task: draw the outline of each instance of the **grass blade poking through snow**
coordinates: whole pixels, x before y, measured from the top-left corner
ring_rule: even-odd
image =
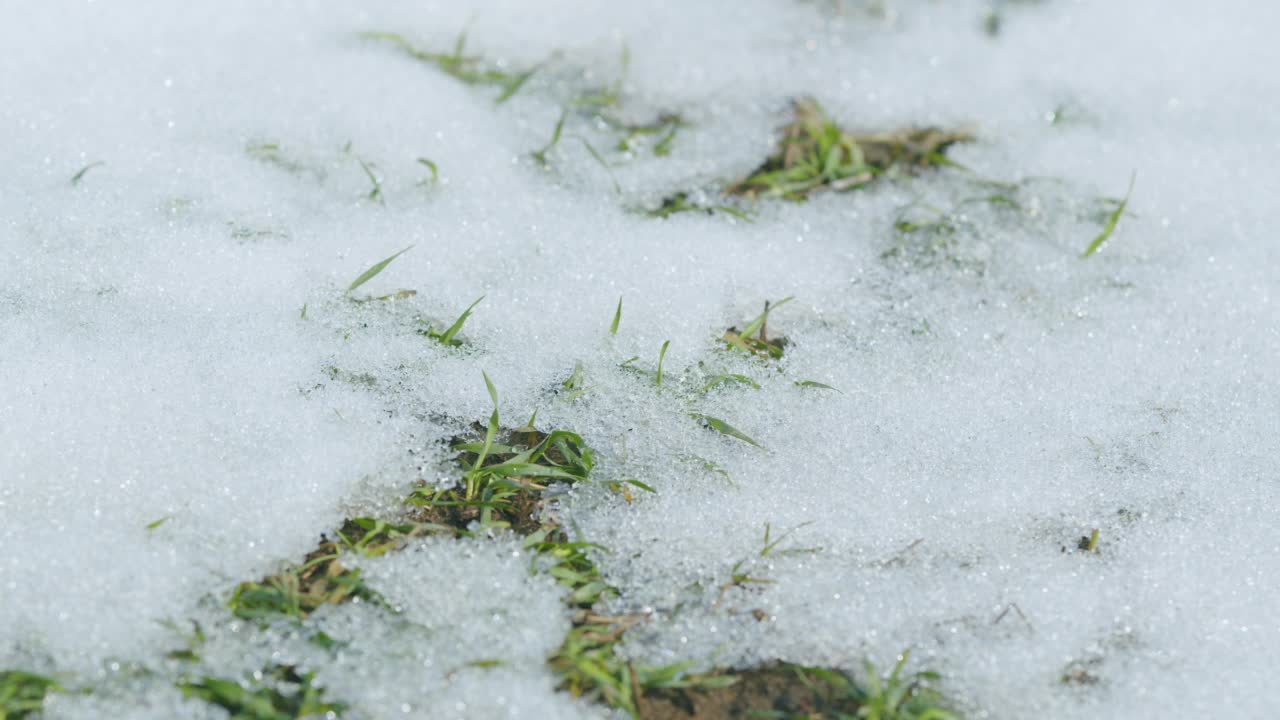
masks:
[[[415,246],[411,245],[372,266],[354,280],[348,288],[348,293],[354,290],[382,272],[388,265],[398,257]]]
[[[540,149],[532,152],[531,155],[539,164],[545,168],[549,166],[549,162],[547,158],[547,153],[557,146],[560,140],[565,122],[569,112],[568,108],[564,108],[555,125],[553,131],[550,141]]]
[[[1099,250],[1107,241],[1115,230],[1119,220],[1126,210],[1136,179],[1136,172],[1134,172],[1125,195],[1110,215],[1102,231],[1090,244],[1082,254],[1081,258],[1087,258]]]
[[[495,104],[501,104],[505,102],[515,95],[532,76],[539,70],[540,66],[535,66],[529,69],[514,76],[504,85],[501,94],[495,99]]]
[[[663,365],[666,353],[670,343],[669,339],[663,343],[660,351],[656,374],[656,385],[661,388],[663,377]]]
[[[438,166],[435,162],[427,158],[420,157],[416,159],[418,163],[429,169],[431,173],[431,177],[430,181],[424,180],[419,182],[419,185],[433,184],[437,184],[439,180]]]
[[[843,394],[839,389],[829,385],[815,381],[809,380],[805,380],[803,381],[797,381],[794,383],[797,387],[822,389],[834,391]]]
[[[71,177],[70,182],[73,186],[78,185],[88,171],[99,166],[105,165],[105,161],[95,161],[83,167]]]
[[[611,336],[616,336],[619,328],[622,310],[622,297],[620,296],[610,328],[610,332]]]
[[[428,329],[426,335],[435,340],[448,347],[453,347],[460,346],[462,343],[455,338],[471,314],[473,309],[483,300],[485,296],[481,296],[468,307],[455,321],[448,329],[441,333]]]
[[[692,413],[691,417],[702,421],[709,427],[723,434],[743,441],[756,447],[763,447],[756,441],[722,420],[698,413]]]

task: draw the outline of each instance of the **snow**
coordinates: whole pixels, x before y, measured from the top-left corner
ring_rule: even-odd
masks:
[[[337,661],[306,643],[296,628],[255,629],[234,621],[220,602],[235,585],[300,559],[349,515],[390,513],[415,481],[448,478],[444,440],[490,410],[481,368],[496,382],[504,420],[578,431],[600,454],[599,477],[639,479],[659,491],[628,502],[600,485],[575,489],[556,510],[609,552],[596,560],[621,593],[609,610],[654,612],[623,646],[637,660],[737,667],[775,658],[860,670],[864,656],[886,666],[906,647],[974,717],[1263,716],[1276,702],[1268,671],[1280,664],[1277,600],[1280,343],[1275,216],[1280,87],[1279,8],[1250,2],[1002,2],[1000,35],[983,33],[983,2],[375,3],[362,9],[314,3],[40,3],[0,27],[0,164],[0,667],[66,673],[105,689],[49,701],[50,717],[219,717],[173,690],[174,624],[198,617],[211,638],[203,668],[233,678],[284,657],[304,661],[356,717],[604,717],[607,712],[560,694],[542,660],[569,627],[559,590],[506,540],[427,541],[365,567],[370,584],[408,609],[406,618],[357,604],[328,608],[306,622],[354,645]],[[1020,210],[965,205],[964,225],[941,257],[898,246],[892,222],[913,201],[949,208],[986,190],[959,170],[796,204],[763,202],[753,222],[695,213],[651,220],[629,209],[751,171],[769,151],[790,99],[810,94],[849,128],[970,125],[980,139],[949,154],[982,177],[1019,182]],[[686,117],[669,158],[613,152],[611,135],[573,117],[546,170],[533,161],[569,96],[618,79],[628,49],[624,109],[641,122],[669,110]],[[507,103],[357,33],[387,30],[441,51],[465,28],[469,50],[517,68],[548,64]],[[793,344],[775,367],[718,351],[715,337],[786,295],[796,297],[769,320]],[[1099,230],[1097,197],[1119,197],[1136,171],[1130,212],[1098,256],[1078,256]],[[355,295],[418,291],[396,302],[352,303],[343,290],[367,266],[414,245]],[[483,294],[454,351],[414,333],[423,318],[444,326]],[[726,420],[761,444],[761,450],[699,427],[691,411]],[[664,387],[617,368],[628,357],[651,370],[668,339]],[[573,403],[552,396],[579,361],[590,389]],[[700,390],[710,374],[743,373],[762,386]],[[720,590],[739,560],[767,582]],[[1062,684],[1064,670],[1086,661],[1099,684]],[[782,549],[821,549],[760,557],[766,522]],[[586,150],[578,135],[606,153],[622,192]],[[245,151],[272,143],[294,171]],[[371,164],[384,190],[379,204],[357,159]],[[619,295],[625,304],[617,337],[607,331]],[[1074,548],[1095,527],[1099,553]],[[833,385],[840,393],[794,385],[806,379]],[[497,656],[498,668],[464,667]]]

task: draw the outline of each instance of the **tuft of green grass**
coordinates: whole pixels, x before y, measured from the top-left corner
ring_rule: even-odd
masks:
[[[87,173],[94,168],[107,164],[103,161],[94,161],[84,166],[70,178],[70,184],[73,186],[78,185]],[[4,719],[0,716],[0,720]]]
[[[463,345],[462,341],[456,339],[456,335],[460,332],[466,321],[471,315],[474,308],[486,297],[482,296],[476,300],[456,319],[452,325],[443,331],[436,331],[429,326],[424,330],[418,332],[447,347],[457,347]]]
[[[42,710],[46,697],[51,693],[63,692],[63,688],[52,678],[20,670],[0,671],[0,720],[21,720],[32,716]]]
[[[782,358],[787,342],[784,337],[768,338],[768,319],[771,312],[794,299],[791,295],[772,304],[766,300],[763,312],[747,324],[743,330],[739,331],[734,327],[729,328],[720,339],[729,347],[766,359]]]
[[[935,128],[907,129],[876,133],[856,134],[845,131],[829,118],[816,101],[806,98],[793,103],[794,119],[783,128],[780,147],[754,171],[726,188],[725,193],[755,198],[762,195],[800,202],[818,191],[847,191],[865,186],[881,176],[913,173],[928,168],[953,164],[943,154],[952,144],[973,139],[966,131],[948,131]]]
[[[301,620],[320,607],[329,604],[339,604],[356,598],[371,602],[381,602],[381,597],[361,580],[359,571],[345,569],[338,561],[341,549],[333,542],[322,542],[318,548],[307,556],[301,565],[287,567],[278,573],[255,582],[243,582],[234,589],[227,604],[236,617],[251,620],[272,620],[282,618]]]
[[[870,661],[865,662],[866,676],[865,687],[860,688],[848,681],[840,689],[860,704],[858,717],[867,720],[953,720],[959,717],[945,707],[942,697],[931,684],[940,678],[936,673],[925,671],[904,675],[903,671],[911,652],[907,650],[901,653],[893,669],[886,675],[882,677]]]
[[[393,261],[401,255],[414,247],[410,245],[370,267],[353,281],[348,288],[346,292],[350,293],[380,273]]]
[[[809,548],[799,547],[779,548],[782,542],[788,537],[800,529],[812,524],[812,522],[806,522],[785,531],[776,537],[772,535],[771,523],[765,523],[765,528],[762,546],[759,556],[761,557],[793,555],[798,554],[811,554],[820,552],[821,548]]]
[[[481,372],[494,407],[481,441],[457,440],[452,447],[460,453],[456,459],[464,471],[459,483],[454,487],[440,489],[423,486],[416,489],[404,502],[421,508],[422,518],[432,523],[463,529],[474,520],[487,527],[508,527],[526,531],[537,524],[532,516],[548,481],[587,482],[595,462],[594,453],[576,433],[559,430],[544,435],[531,427],[503,433],[498,408],[498,392],[486,373]]]
[[[437,532],[447,532],[452,530],[445,526],[428,523],[394,523],[371,517],[359,517],[346,519],[341,528],[336,531],[340,543],[346,550],[368,557],[376,557],[401,547],[407,539]]]
[[[176,684],[184,696],[224,708],[233,720],[299,720],[318,717],[339,718],[346,709],[344,704],[326,701],[324,689],[313,684],[314,673],[302,673],[295,666],[273,665],[243,681],[208,676],[198,679],[186,679]]]
[[[699,413],[691,413],[691,417],[700,421],[706,426],[722,434],[738,439],[756,447],[762,447],[760,444],[739,430],[730,425],[726,421]]]
[[[1109,215],[1102,231],[1095,237],[1082,254],[1081,258],[1088,258],[1102,248],[1114,232],[1121,217],[1125,212],[1136,180],[1136,171],[1132,174],[1128,188],[1124,197],[1117,203],[1115,208]]]
[[[459,34],[451,52],[445,53],[429,51],[415,46],[399,33],[371,31],[359,33],[361,38],[390,45],[416,60],[435,67],[450,76],[468,85],[499,87],[499,92],[494,104],[502,104],[518,93],[541,66],[537,65],[522,71],[508,72],[478,56],[470,56],[465,53],[466,32]]]

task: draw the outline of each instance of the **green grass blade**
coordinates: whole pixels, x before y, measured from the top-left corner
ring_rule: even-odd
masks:
[[[542,148],[532,153],[532,155],[538,162],[544,166],[548,165],[548,161],[546,155],[552,149],[557,146],[560,141],[564,125],[569,113],[569,108],[565,107],[562,111],[554,127],[550,141]]]
[[[481,296],[468,307],[443,334],[439,335],[439,341],[446,346],[454,344],[454,338],[461,329],[471,314],[473,309],[483,300],[485,296]]]
[[[622,194],[622,189],[615,176],[612,169],[604,158],[585,137],[580,137],[576,138],[582,143],[587,151],[606,172],[609,176],[614,189],[615,193]]]
[[[71,177],[70,181],[71,185],[78,185],[88,171],[99,166],[105,165],[105,161],[95,161],[83,167]]]
[[[666,353],[670,343],[669,339],[663,343],[660,351],[656,375],[656,385],[661,387],[663,378],[663,365]]]
[[[427,158],[420,157],[416,159],[418,163],[428,168],[431,173],[431,183],[436,184],[439,179],[438,167],[435,162]]]
[[[622,304],[623,298],[620,296],[610,328],[610,332],[611,336],[616,336],[620,323],[622,311]]]
[[[504,87],[502,93],[495,99],[495,104],[501,104],[507,101],[518,92],[523,86],[540,68],[540,66],[534,66],[528,70],[514,76]]]
[[[698,413],[692,413],[691,417],[702,421],[709,427],[725,435],[744,441],[751,445],[758,447],[762,447],[759,443],[727,423],[720,419]]]
[[[753,380],[743,375],[734,373],[716,375],[703,387],[703,393],[708,392],[712,389],[722,384],[735,383],[746,385],[756,390],[761,389],[761,386]]]
[[[1082,254],[1081,258],[1087,258],[1099,250],[1108,240],[1114,231],[1127,206],[1136,180],[1136,170],[1132,175],[1126,194],[1116,208],[1110,215],[1102,231],[1090,244]]]
[[[482,373],[486,386],[487,390],[491,398],[495,411],[498,409],[498,394],[494,385],[490,379],[484,371]]]
[[[348,288],[347,292],[351,292],[380,273],[394,260],[401,255],[415,246],[411,245],[372,266],[354,280]]]
[[[839,389],[829,385],[815,381],[809,380],[805,380],[803,381],[796,381],[794,384],[799,387],[813,388],[831,390],[843,394]]]
[[[772,304],[766,303],[767,306],[765,311],[748,324],[740,334],[741,337],[750,337],[763,328],[770,313],[788,302],[794,299],[794,296],[789,296]]]

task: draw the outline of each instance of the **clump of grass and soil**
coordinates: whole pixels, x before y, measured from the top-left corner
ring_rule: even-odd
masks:
[[[776,302],[765,301],[763,312],[739,330],[735,325],[725,331],[721,338],[728,348],[740,351],[764,359],[778,359],[782,357],[788,344],[787,337],[776,335],[771,338],[768,331],[768,319],[771,312],[794,299],[791,295]]]
[[[50,677],[19,670],[0,671],[0,720],[19,720],[30,717],[42,709],[46,698],[49,694],[63,691],[58,683]]]
[[[243,619],[267,621],[280,618],[304,619],[321,606],[346,602],[357,599],[380,603],[381,597],[361,580],[359,570],[346,569],[339,561],[341,549],[337,543],[325,540],[307,556],[301,564],[289,566],[279,572],[256,581],[243,582],[235,588],[228,602],[228,606],[234,615]]]
[[[184,680],[176,685],[184,695],[225,709],[233,720],[299,720],[318,717],[341,717],[345,709],[343,704],[325,700],[325,690],[313,684],[314,673],[303,673],[296,666],[272,665],[243,681],[214,677]]]
[[[868,662],[865,682],[861,683],[839,671],[782,663],[736,673],[734,682],[711,686],[705,683],[699,686],[657,689],[644,693],[640,715],[645,720],[727,720],[735,718],[781,718],[796,720],[819,718],[885,720],[945,720],[956,718],[932,684],[938,677],[930,672],[902,673],[909,654],[904,652],[891,672],[882,678]]]
[[[793,119],[781,129],[782,138],[777,149],[755,170],[726,188],[725,193],[753,198],[767,196],[800,202],[818,191],[848,191],[866,186],[878,178],[912,175],[928,169],[955,164],[944,156],[953,144],[972,140],[973,136],[969,131],[934,128],[910,128],[868,133],[849,132],[837,125],[813,99],[805,98],[793,102]]]
[[[843,129],[812,98],[801,98],[792,103],[792,118],[780,131],[781,137],[777,147],[754,171],[724,186],[724,196],[742,198],[753,202],[761,198],[778,198],[799,203],[820,192],[844,192],[862,188],[883,177],[908,177],[931,169],[957,165],[946,157],[947,150],[955,144],[972,140],[974,136],[968,130],[932,128],[905,128],[876,132],[853,132]],[[693,201],[694,194],[684,189],[663,197],[656,207],[646,210],[645,215],[664,219],[682,212],[725,213],[749,220],[751,215],[731,204]]]

